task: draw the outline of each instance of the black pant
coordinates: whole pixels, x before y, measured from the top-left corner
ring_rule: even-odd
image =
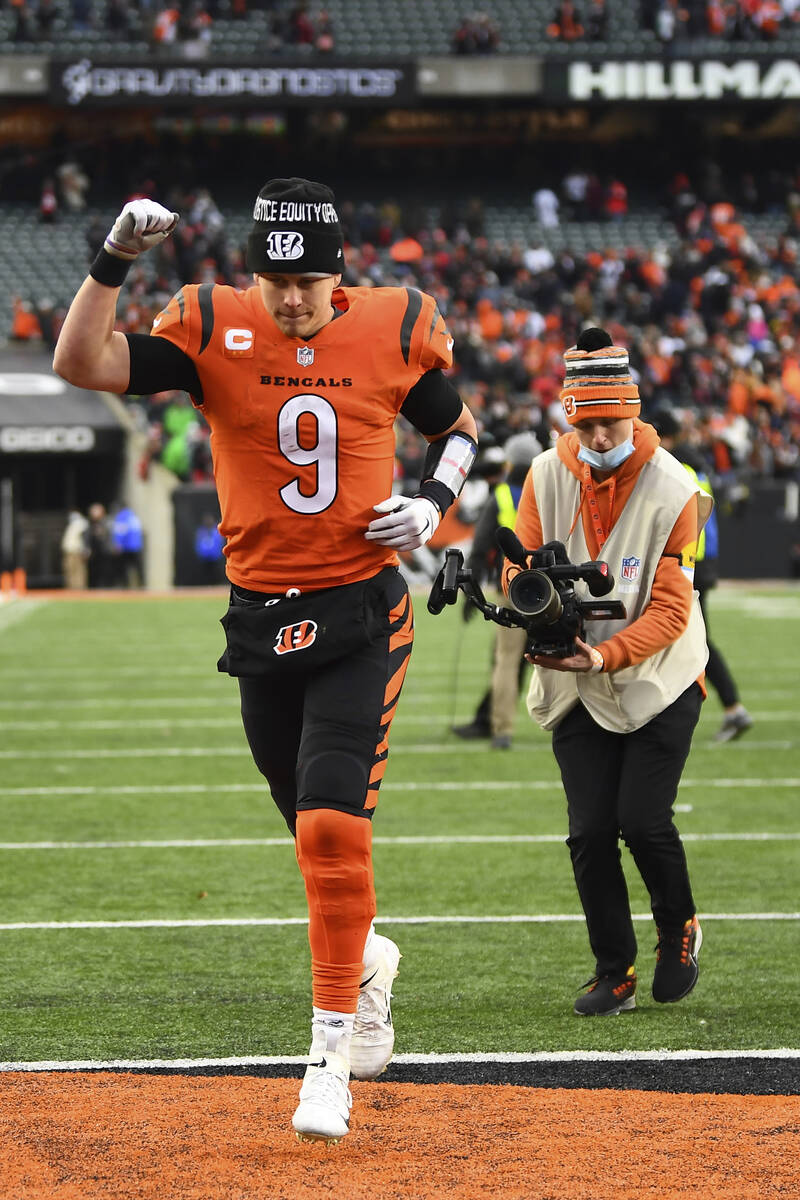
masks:
[[[721,702],[726,709],[735,706],[739,700],[739,695],[737,687],[724,658],[710,637],[708,616],[706,604],[707,588],[699,587],[696,582],[700,605],[706,628],[706,638],[709,652],[709,656],[706,668],[706,677],[717,692]]]
[[[612,733],[599,726],[580,703],[570,711],[553,732],[553,747],[566,793],[569,823],[568,845],[598,975],[623,973],[636,959],[637,945],[621,861],[620,835],[629,848],[650,896],[652,913],[659,928],[677,932],[695,911],[683,846],[673,820],[673,806],[703,698],[699,684],[693,683],[676,701],[638,730],[626,734]]]
[[[239,677],[243,725],[255,764],[268,782],[273,799],[294,835],[297,810],[326,807],[372,818],[388,753],[388,734],[411,651],[413,628],[410,597],[401,573],[387,572],[384,603],[391,618],[391,633],[320,668],[294,673],[277,680],[275,676]]]

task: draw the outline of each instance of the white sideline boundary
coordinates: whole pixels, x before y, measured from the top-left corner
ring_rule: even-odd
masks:
[[[97,785],[23,787],[0,788],[0,796],[51,796],[102,795],[106,796],[146,794],[150,796],[169,795],[254,793],[266,794],[266,784],[262,781],[253,783],[187,784],[155,785],[150,784],[101,786]],[[520,789],[531,791],[563,790],[561,780],[500,780],[490,780],[394,782],[383,780],[381,792],[447,792]],[[779,788],[800,789],[800,778],[724,778],[684,779],[680,782],[679,793],[687,789],[749,789]]]
[[[115,748],[105,747],[93,747],[69,749],[0,749],[0,759],[17,761],[44,760],[55,760],[59,761],[142,758],[158,759],[181,758],[252,758],[248,745],[222,746],[180,746],[156,747],[152,746]],[[419,754],[444,753],[456,749],[455,743],[398,743],[397,752]],[[538,747],[524,747],[525,752],[536,749],[540,752],[551,748],[542,742]],[[784,714],[774,714],[768,719],[775,720],[784,719]],[[763,780],[764,784],[776,782],[772,780]],[[796,718],[797,713],[791,713],[792,719]],[[477,749],[486,749],[485,745]],[[792,749],[792,742],[787,745]]]
[[[117,920],[94,920],[14,922],[0,924],[0,932],[43,930],[156,929],[243,927],[286,927],[307,925],[307,916],[292,917],[240,917],[172,919],[164,918]],[[382,916],[377,919],[379,925],[472,924],[523,924],[584,923],[584,914],[535,914],[467,915],[446,914],[440,915],[399,916]],[[697,917],[702,921],[800,921],[800,912],[701,913]],[[632,914],[632,920],[638,922],[652,922],[652,913]]]
[[[265,837],[261,838],[220,838],[198,839],[66,841],[12,842],[0,842],[0,851],[16,851],[154,849],[257,848],[295,846],[291,837]],[[392,846],[429,846],[463,844],[471,845],[564,844],[567,834],[511,834],[505,835],[479,835],[375,836],[372,840],[373,845]],[[780,842],[800,840],[800,832],[714,832],[681,834],[683,842]]]
[[[606,1062],[612,1063],[751,1059],[800,1060],[800,1050],[789,1048],[743,1050],[701,1050],[697,1049],[625,1051],[568,1051],[524,1053],[502,1052],[396,1054],[391,1061],[395,1064],[418,1065],[434,1064],[485,1063],[512,1064]],[[302,1066],[308,1063],[308,1055],[290,1055],[158,1060],[119,1059],[104,1061],[84,1060],[0,1062],[0,1072],[66,1072],[120,1070],[187,1070],[207,1068],[274,1066]]]

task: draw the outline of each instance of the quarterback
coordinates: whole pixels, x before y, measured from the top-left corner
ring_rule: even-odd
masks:
[[[245,258],[253,287],[186,283],[155,318],[149,336],[114,331],[117,298],[131,262],[170,235],[180,217],[150,199],[125,204],[70,308],[55,349],[55,372],[77,386],[135,395],[182,388],[208,421],[231,597],[222,621],[227,644],[217,666],[238,679],[243,725],[255,762],[292,834],[307,897],[312,984],[311,1050],[293,1123],[298,1139],[333,1143],[349,1132],[350,1078],[373,1079],[387,1067],[395,1042],[389,999],[401,952],[373,927],[376,908],[370,824],[387,760],[389,736],[413,642],[413,613],[396,553],[425,545],[461,489],[476,455],[477,425],[444,372],[452,363],[453,341],[432,297],[411,288],[342,287],[344,244],[334,195],[326,185],[300,178],[270,180],[255,201]],[[393,496],[394,423],[401,412],[430,443],[417,495]]]

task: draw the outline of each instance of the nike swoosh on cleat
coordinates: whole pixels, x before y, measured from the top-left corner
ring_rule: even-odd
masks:
[[[317,1068],[323,1068],[327,1067],[327,1060],[323,1057],[320,1062],[310,1062],[308,1065]]]
[[[368,986],[377,975],[380,969],[378,967],[368,979],[362,981],[359,986],[361,990],[362,989]]]

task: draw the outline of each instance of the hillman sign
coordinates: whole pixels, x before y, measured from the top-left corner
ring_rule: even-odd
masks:
[[[713,60],[698,61],[588,62],[576,62],[560,69],[566,74],[566,94],[571,101],[610,100],[652,100],[718,100],[729,98],[748,100],[800,99],[800,63],[795,60],[776,60],[764,62],[745,60],[727,63]],[[557,89],[562,92],[564,85],[563,76]]]

